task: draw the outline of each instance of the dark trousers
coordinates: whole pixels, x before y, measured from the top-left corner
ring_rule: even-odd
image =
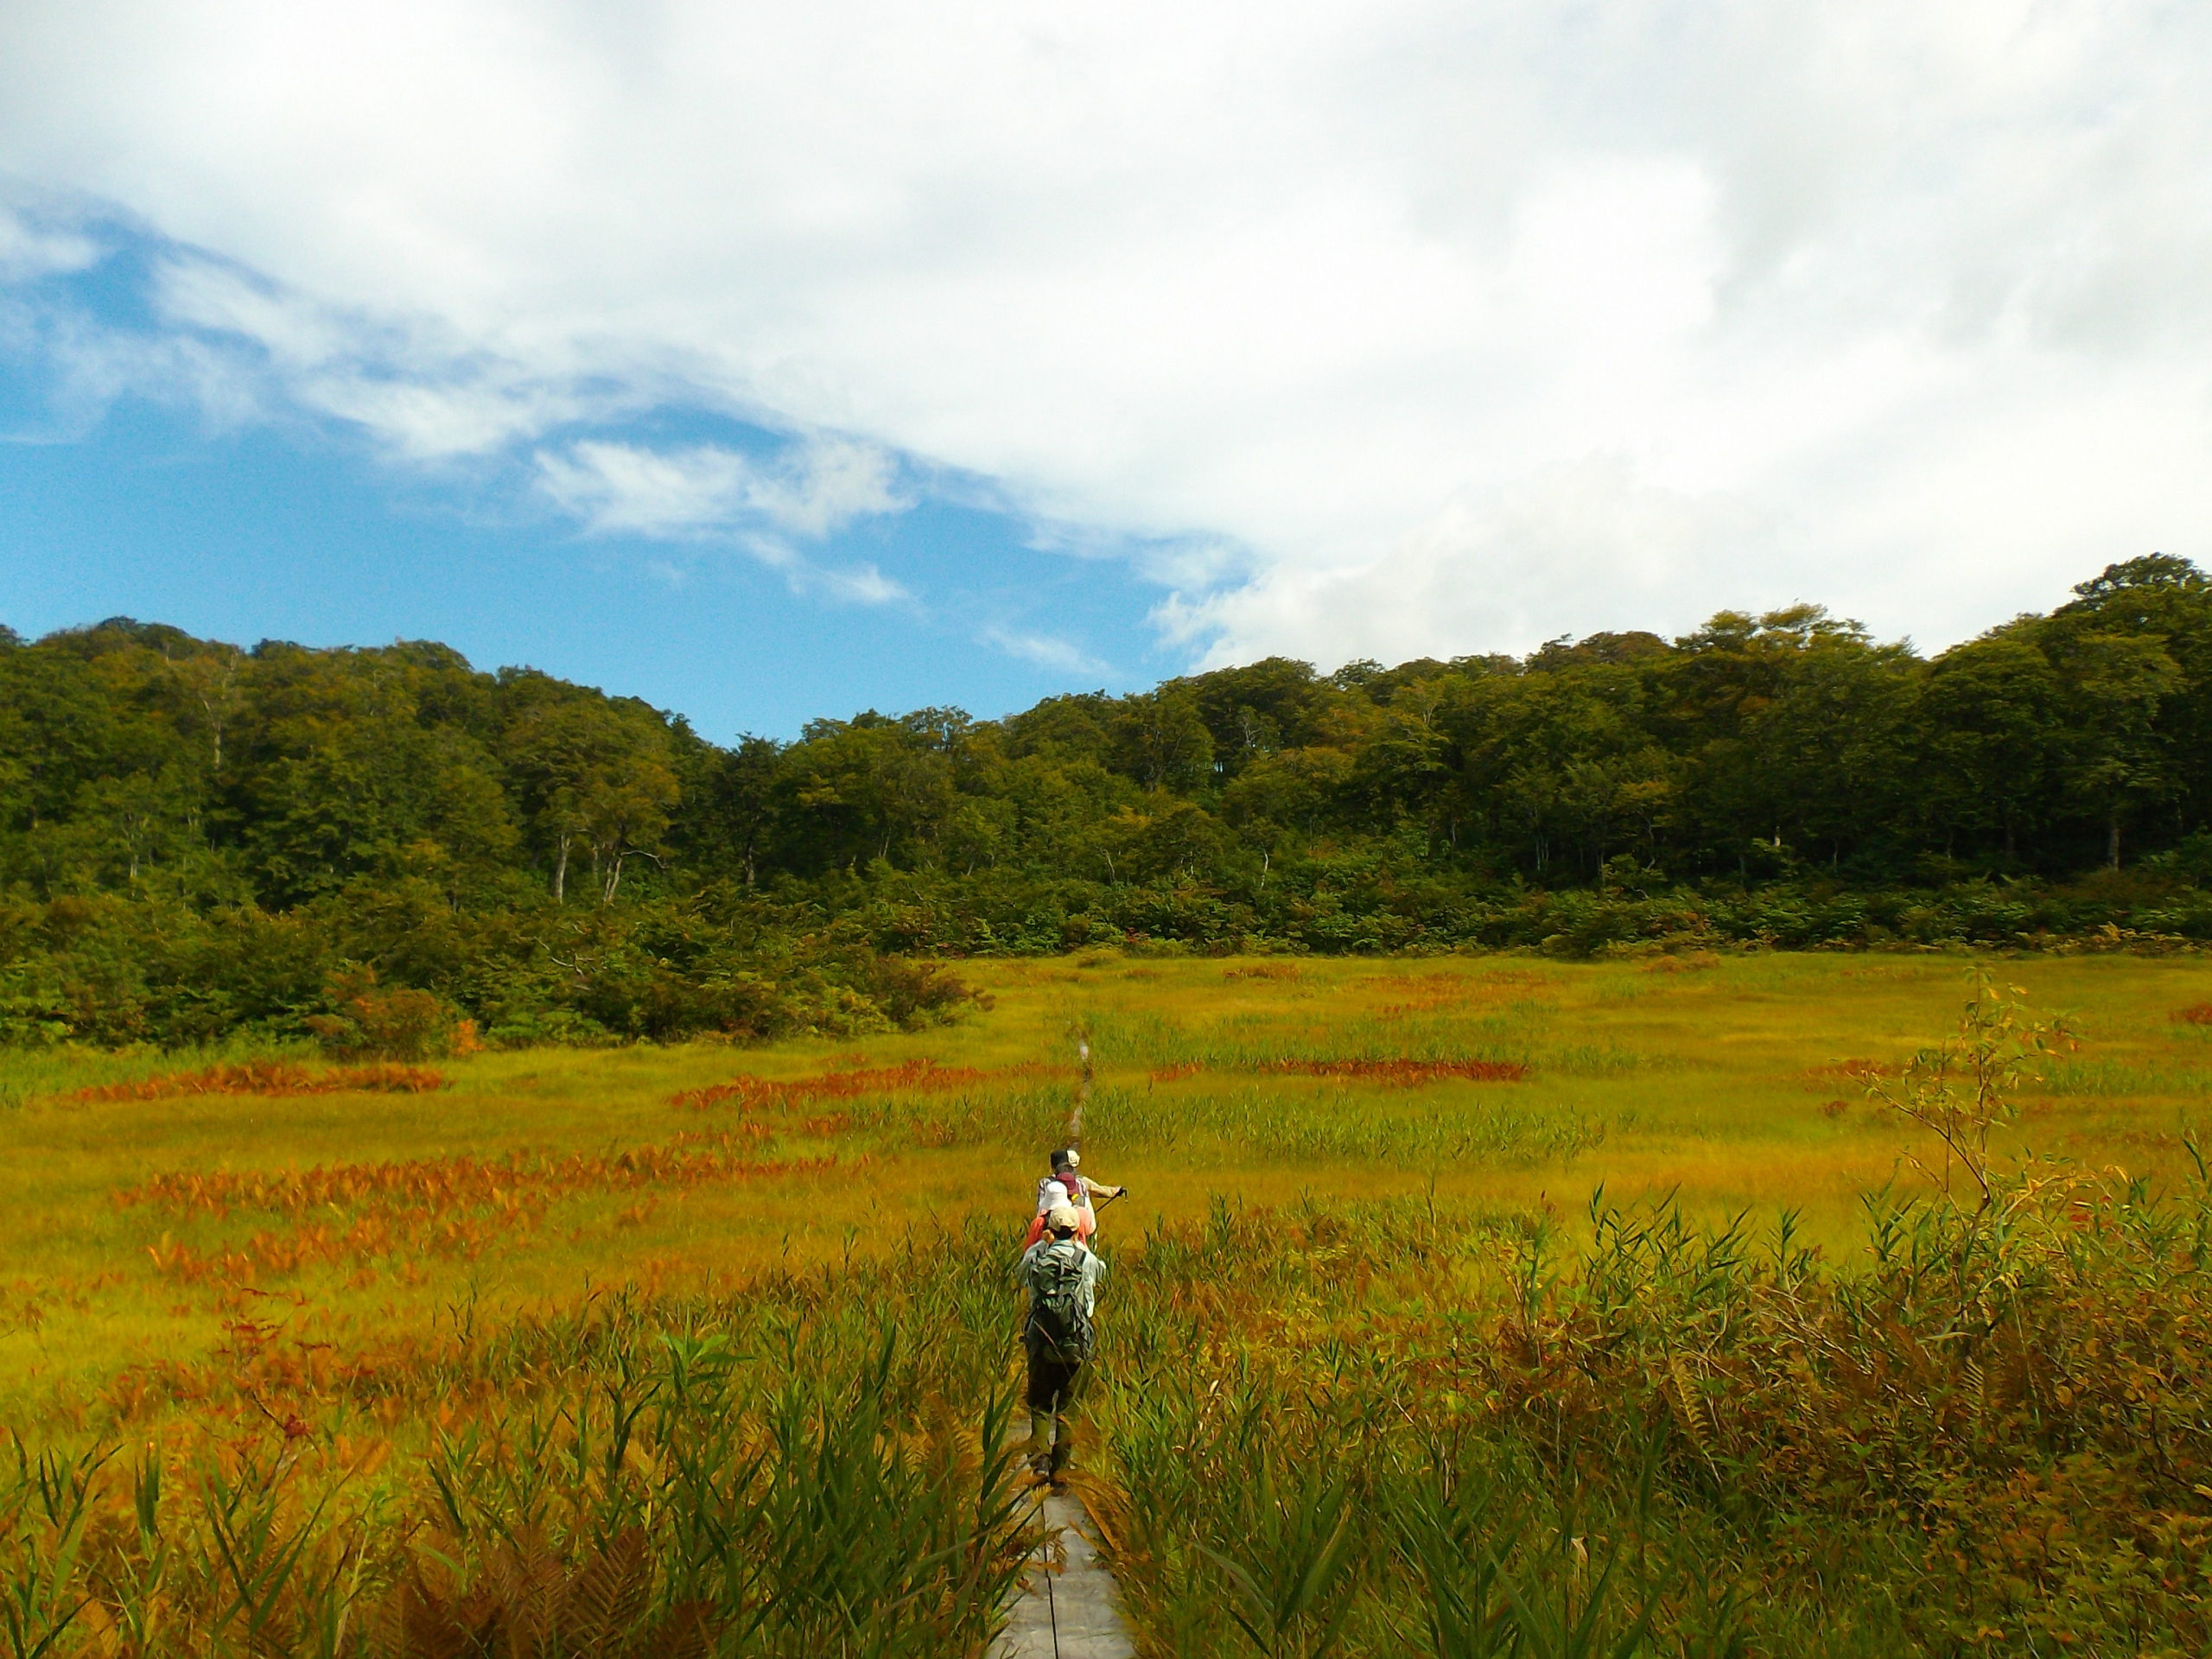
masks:
[[[1065,1414],[1078,1391],[1084,1368],[1081,1359],[1066,1359],[1038,1344],[1028,1346],[1027,1405],[1030,1417],[1030,1461],[1036,1472],[1058,1476],[1071,1459],[1074,1442],[1073,1430]]]

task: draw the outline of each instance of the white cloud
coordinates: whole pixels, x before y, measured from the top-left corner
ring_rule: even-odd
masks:
[[[1294,7],[977,0],[927,10],[860,0],[798,7],[650,0],[607,14],[541,0],[401,0],[350,10],[238,0],[86,0],[0,15],[0,169],[41,193],[100,200],[210,257],[167,269],[159,302],[177,330],[250,346],[261,385],[424,458],[534,444],[563,423],[681,402],[793,432],[849,434],[787,471],[724,451],[572,444],[540,456],[540,486],[600,529],[817,539],[903,500],[887,451],[982,480],[1071,546],[1132,546],[1177,590],[1163,617],[1216,657],[1292,648],[1324,658],[1523,645],[1551,632],[1689,620],[1719,605],[1806,595],[1937,640],[2054,597],[2064,582],[2150,548],[2212,557],[2212,9],[2184,0],[1632,0],[1589,8],[1514,0],[1319,0]]]
[[[1516,649],[1561,633],[1684,626],[1698,620],[1680,598],[1700,575],[1751,603],[1783,603],[1793,595],[1762,556],[1774,544],[1774,525],[1751,504],[1722,494],[1687,496],[1639,483],[1624,458],[1610,456],[1548,467],[1510,486],[1452,503],[1368,563],[1350,568],[1270,568],[1249,583],[1196,601],[1172,600],[1159,618],[1170,636],[1211,645],[1213,663],[1236,661],[1265,649],[1291,652],[1332,666],[1356,653],[1394,662],[1427,654]]]
[[[747,508],[791,533],[816,538],[829,535],[857,518],[906,510],[912,502],[896,487],[895,467],[890,457],[875,446],[836,438],[816,438],[782,458],[772,471],[755,470],[747,486]]]
[[[908,589],[871,563],[849,568],[806,567],[794,575],[793,586],[798,592],[821,592],[834,599],[856,604],[880,605],[911,601],[914,597]]]
[[[0,291],[0,352],[42,360],[54,372],[48,392],[56,436],[71,436],[91,426],[118,399],[127,395],[190,410],[217,429],[238,426],[266,413],[264,391],[255,376],[228,354],[193,337],[129,333],[102,326],[77,310],[23,302]]]
[[[1079,676],[1107,676],[1114,672],[1109,666],[1069,641],[1052,636],[992,626],[982,631],[978,639],[1020,659],[1062,674]]]
[[[0,200],[0,281],[20,281],[83,270],[98,262],[101,250],[92,239],[73,228],[57,228],[35,223],[31,218]]]
[[[417,313],[381,316],[334,306],[202,257],[171,257],[155,271],[152,297],[156,314],[212,356],[226,356],[236,378],[252,378],[307,409],[363,429],[392,452],[419,461],[485,454],[566,422],[634,410],[646,397],[643,381],[624,388],[588,385],[563,364],[531,364],[512,354],[481,349],[433,316]]]
[[[743,505],[747,468],[743,458],[724,448],[707,448],[664,454],[621,443],[588,442],[575,444],[565,453],[540,453],[537,457],[538,489],[554,503],[597,532],[662,536],[728,527]]]
[[[539,491],[594,531],[670,537],[757,526],[811,539],[824,537],[861,517],[897,512],[911,504],[897,489],[894,462],[874,447],[833,436],[798,442],[766,466],[727,447],[707,445],[658,451],[619,442],[586,441],[535,457]]]
[[[864,606],[912,601],[912,592],[870,563],[849,567],[823,563],[791,546],[790,537],[819,542],[861,516],[899,511],[910,503],[896,489],[892,458],[869,445],[831,435],[795,442],[766,465],[725,447],[708,444],[664,451],[607,441],[585,441],[535,455],[538,493],[594,534],[624,534],[662,539],[726,541],[780,574],[794,592]]]

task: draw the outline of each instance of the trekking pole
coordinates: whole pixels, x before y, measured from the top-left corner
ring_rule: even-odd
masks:
[[[1060,1649],[1057,1622],[1056,1594],[1053,1583],[1054,1576],[1048,1564],[1046,1570],[1046,1582],[1048,1602],[1048,1617],[1050,1621],[1053,1644],[1054,1659],[1060,1659]]]
[[[1094,1073],[1091,1050],[1086,1030],[1077,1033],[1080,1070],[1080,1077],[1067,1125],[1066,1141],[1071,1148],[1080,1148],[1085,1110],[1091,1094]]]

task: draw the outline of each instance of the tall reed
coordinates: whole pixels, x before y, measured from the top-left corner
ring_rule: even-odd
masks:
[[[1592,1205],[1583,1243],[1569,1248],[1556,1217],[1499,1216],[1438,1226],[1419,1204],[1217,1215],[1123,1250],[1100,1398],[1112,1460],[1096,1493],[1131,1599],[1162,1654],[1477,1655],[2202,1653],[2212,1634],[2212,1194],[2202,1179],[2170,1193],[2075,1169],[2034,1165],[1996,1176],[1991,1207],[1892,1192],[1871,1200],[1864,1259],[1836,1265],[1800,1243],[1790,1224],[1693,1226],[1669,1204]]]
[[[1035,1535],[1007,1430],[1014,1414],[1006,1235],[982,1230],[909,1241],[909,1249],[817,1273],[770,1275],[730,1297],[655,1299],[616,1293],[572,1312],[480,1333],[459,1320],[448,1340],[270,1393],[253,1377],[202,1405],[203,1433],[173,1427],[170,1443],[35,1450],[20,1446],[0,1503],[0,1622],[14,1659],[36,1655],[673,1655],[902,1656],[981,1654]],[[386,1415],[433,1425],[410,1445],[363,1432]]]

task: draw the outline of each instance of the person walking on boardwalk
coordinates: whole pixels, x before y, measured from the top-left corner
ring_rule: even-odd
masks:
[[[1092,1180],[1080,1173],[1080,1152],[1074,1147],[1056,1149],[1050,1154],[1051,1173],[1039,1180],[1036,1212],[1025,1239],[1025,1249],[1038,1243],[1046,1230],[1046,1217],[1054,1205],[1065,1202],[1075,1209],[1077,1218],[1077,1236],[1088,1245],[1096,1229],[1096,1209],[1091,1201],[1094,1195],[1112,1198],[1127,1195],[1128,1188],[1109,1186]]]
[[[1105,1265],[1077,1235],[1077,1215],[1072,1205],[1056,1205],[1045,1218],[1049,1235],[1026,1249],[1014,1271],[1015,1283],[1029,1294],[1029,1308],[1023,1332],[1027,1361],[1027,1401],[1030,1420],[1030,1464],[1033,1475],[1058,1484],[1073,1452],[1073,1435],[1066,1415],[1092,1351],[1096,1289]]]

